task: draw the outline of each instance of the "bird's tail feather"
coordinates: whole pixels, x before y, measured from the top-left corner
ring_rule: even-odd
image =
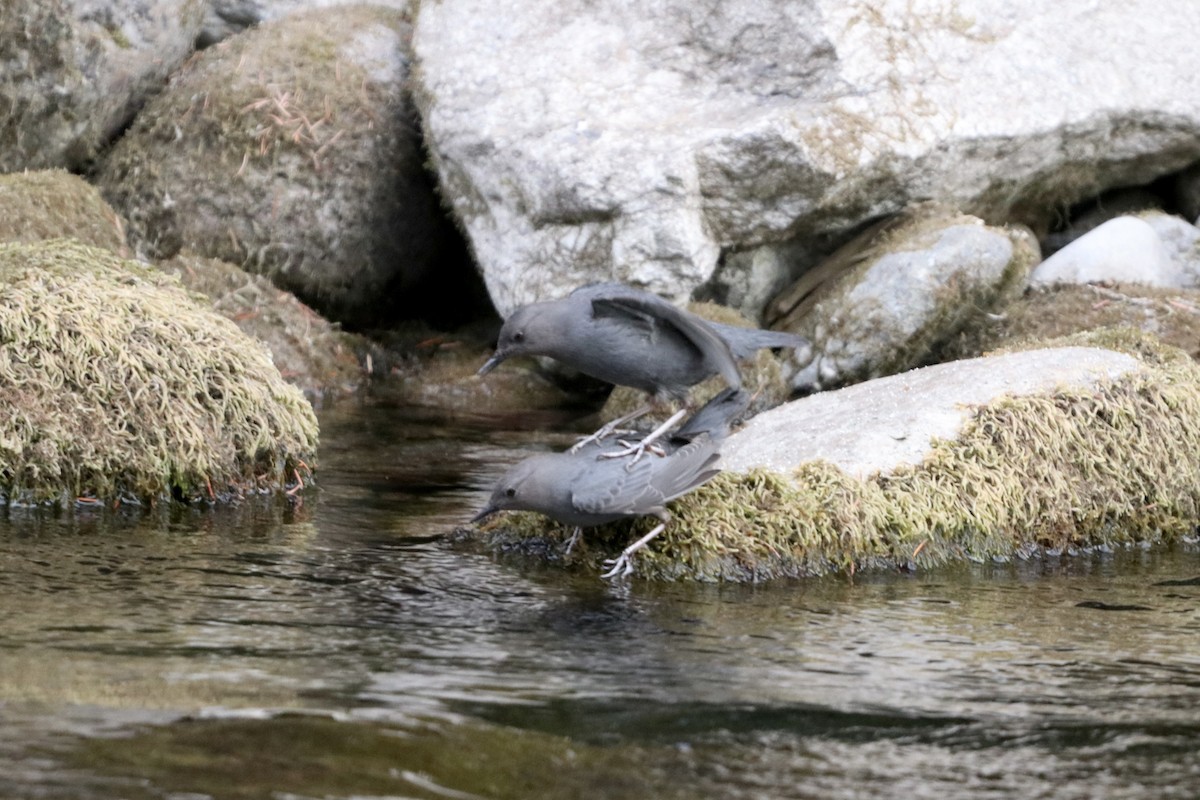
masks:
[[[809,340],[797,334],[786,332],[740,327],[711,322],[709,323],[726,342],[735,358],[740,359],[748,358],[757,350],[765,348],[788,348],[802,350],[811,346]]]

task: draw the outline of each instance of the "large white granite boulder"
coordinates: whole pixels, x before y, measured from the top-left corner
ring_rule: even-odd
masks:
[[[840,232],[925,199],[941,200],[992,221],[1036,222],[1053,210],[1112,186],[1141,184],[1200,159],[1200,16],[1188,0],[1098,4],[1091,0],[940,3],[932,0],[731,0],[718,4],[665,0],[653,12],[615,0],[517,0],[500,9],[485,0],[444,0],[420,4],[415,32],[419,105],[444,194],[468,234],[500,313],[541,297],[557,296],[588,280],[619,279],[682,300],[711,278],[723,252]]]

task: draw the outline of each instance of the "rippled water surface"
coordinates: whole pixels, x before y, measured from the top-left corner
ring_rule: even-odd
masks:
[[[385,408],[343,408],[324,414],[320,487],[299,500],[250,503],[236,510],[177,510],[135,515],[9,513],[0,531],[0,797],[312,797],[519,798],[1200,797],[1200,560],[1195,546],[949,569],[910,575],[878,574],[756,586],[607,585],[596,576],[477,553],[444,537],[473,512],[498,469],[548,440],[543,434],[506,430],[500,421],[437,424]]]

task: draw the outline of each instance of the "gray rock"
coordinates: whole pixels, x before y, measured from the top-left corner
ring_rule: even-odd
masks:
[[[1108,221],[1121,216],[1134,215],[1153,210],[1162,210],[1162,199],[1148,190],[1137,188],[1122,188],[1105,193],[1081,210],[1073,209],[1071,221],[1065,228],[1045,236],[1042,241],[1043,252],[1048,256]]]
[[[761,324],[767,304],[821,258],[820,245],[804,240],[793,239],[784,242],[764,244],[750,249],[725,254],[709,282],[697,290],[697,299],[711,301],[732,308],[747,318]]]
[[[745,250],[769,242],[847,230],[925,199],[941,200],[989,218],[1030,222],[1110,186],[1138,185],[1200,159],[1200,17],[1188,0],[1097,5],[1094,1],[988,3],[972,0],[945,6],[847,3],[830,0],[663,0],[652,15],[618,0],[565,0],[559,3],[513,2],[501,14],[487,0],[444,0],[420,4],[414,46],[421,63],[418,98],[443,191],[469,236],[500,314],[591,280],[621,280],[681,301],[712,276],[722,250]],[[538,281],[525,277],[536,264]]]
[[[1148,212],[1139,216],[1155,230],[1168,256],[1178,269],[1180,280],[1178,286],[1185,288],[1200,288],[1200,229],[1180,217],[1160,212]]]
[[[876,473],[888,474],[900,466],[919,464],[929,452],[935,439],[954,439],[974,407],[1007,395],[1028,395],[1067,386],[1091,387],[1101,380],[1113,379],[1143,366],[1136,358],[1113,351],[1089,347],[1066,347],[1026,351],[946,363],[803,398],[760,414],[727,440],[722,451],[722,469],[743,473],[760,466],[786,475],[803,462],[822,459],[861,479]]]
[[[798,352],[790,380],[794,391],[809,392],[899,372],[927,362],[931,348],[963,329],[965,325],[1024,289],[1029,268],[1039,257],[1033,234],[1024,228],[1003,229],[985,226],[978,218],[932,211],[901,218],[868,231],[796,283],[775,302],[767,318],[772,327],[800,333],[812,342],[811,353]]]
[[[0,11],[0,125],[0,173],[59,166],[79,171],[120,132],[149,97],[160,90],[166,77],[191,53],[203,16],[204,0],[98,0],[94,2],[70,2],[66,0],[6,0]]]
[[[1161,287],[1178,287],[1182,285],[1182,270],[1171,260],[1155,228],[1139,217],[1123,216],[1108,221],[1072,242],[1045,260],[1034,269],[1030,279],[1032,284],[1081,283],[1133,283]]]
[[[424,153],[408,89],[410,27],[397,10],[362,5],[288,17],[253,29],[202,52],[177,75],[168,90],[154,100],[100,166],[97,179],[107,199],[127,217],[130,242],[149,258],[167,258],[185,247],[201,255],[226,261],[268,277],[332,319],[364,327],[385,319],[435,267],[445,270],[444,248],[453,235],[424,169]]]

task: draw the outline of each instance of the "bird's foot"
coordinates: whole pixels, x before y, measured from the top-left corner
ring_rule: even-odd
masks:
[[[660,457],[666,457],[666,451],[659,445],[645,439],[635,443],[622,439],[616,441],[624,448],[620,450],[601,453],[597,458],[610,459],[632,456],[626,468],[630,468],[648,452]]]
[[[626,466],[627,470],[632,469],[633,465],[648,451],[655,453],[656,455],[665,456],[665,451],[654,443],[660,439],[687,414],[686,410],[680,410],[673,415],[665,422],[649,434],[643,438],[635,446],[623,441],[619,442],[626,448],[624,450],[601,454],[600,458],[615,458],[632,455],[632,459]]]
[[[616,559],[606,559],[602,565],[609,570],[601,574],[601,578],[608,579],[618,577],[626,578],[634,573],[631,557],[644,547],[665,529],[666,521],[665,515],[662,522],[641,538],[623,550]]]
[[[607,423],[594,433],[578,441],[568,452],[575,453],[587,444],[599,441],[614,434],[621,435],[632,435],[635,431],[619,427],[646,414],[653,408],[649,405],[644,405],[634,411]]]
[[[578,452],[584,447],[589,444],[600,441],[610,436],[614,435],[627,436],[636,433],[633,429],[616,428],[611,422],[602,427],[594,433],[578,440],[567,452],[572,454]]]
[[[626,553],[622,553],[617,559],[607,559],[603,562],[605,567],[610,568],[600,576],[604,579],[611,579],[619,576],[623,578],[631,575],[634,571],[630,557]]]

